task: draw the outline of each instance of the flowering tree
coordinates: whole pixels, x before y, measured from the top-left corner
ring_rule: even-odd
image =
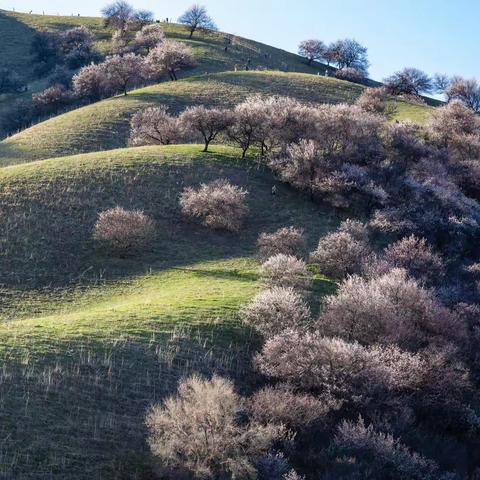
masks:
[[[165,35],[161,26],[161,25],[155,23],[146,25],[139,31],[135,34],[135,44],[137,48],[143,49],[147,51],[147,53],[153,48],[165,41]]]
[[[298,49],[298,54],[306,58],[309,66],[315,61],[323,60],[326,49],[326,46],[322,41],[313,39],[308,39],[310,40],[305,40],[300,43]]]
[[[203,151],[207,153],[210,143],[216,139],[219,134],[227,130],[228,127],[232,124],[233,120],[230,110],[211,108],[207,108],[203,106],[196,106],[194,107],[189,107],[181,114],[180,121],[185,128],[200,134],[204,142],[204,147]]]
[[[145,78],[145,67],[143,58],[132,53],[121,56],[117,55],[107,58],[103,64],[103,68],[106,76],[106,81],[111,89],[114,91],[120,91],[126,96],[129,88],[138,84]]]
[[[177,76],[176,72],[181,69],[194,66],[196,62],[194,58],[192,49],[184,43],[167,40],[154,47],[149,53],[146,60],[148,67],[154,77],[159,77],[167,72],[171,80],[177,80]]]
[[[178,118],[168,114],[168,108],[163,105],[155,107],[150,107],[138,112],[133,116],[131,121],[130,144],[135,146],[142,145],[158,144],[163,145],[167,145],[178,142],[183,136],[183,130]]]

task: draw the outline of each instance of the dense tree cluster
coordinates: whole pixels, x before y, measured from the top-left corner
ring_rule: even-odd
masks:
[[[258,239],[259,277],[263,288],[240,311],[241,318],[265,342],[253,362],[265,384],[247,400],[246,419],[268,428],[281,427],[296,433],[294,442],[275,444],[285,454],[265,456],[253,463],[258,475],[265,470],[286,472],[292,464],[314,478],[341,479],[442,479],[467,478],[465,472],[479,467],[474,453],[479,448],[480,420],[478,349],[480,344],[478,242],[480,227],[479,190],[474,186],[480,159],[480,124],[473,110],[457,99],[433,111],[431,120],[423,127],[407,122],[388,123],[390,93],[384,89],[368,89],[355,105],[328,105],[310,108],[288,99],[252,97],[230,110],[200,108],[180,117],[159,117],[167,128],[176,118],[185,141],[204,140],[206,150],[212,141],[234,142],[243,150],[255,146],[278,176],[316,201],[328,203],[352,213],[359,211],[364,220],[344,220],[335,231],[323,235],[309,255],[303,230],[293,226],[261,233]],[[318,272],[338,282],[335,292],[323,297],[319,310],[313,301]],[[463,465],[451,451],[462,452]],[[207,199],[191,203],[203,205]],[[438,450],[429,447],[433,441]]]
[[[298,53],[307,59],[307,62],[310,66],[314,61],[327,62],[328,65],[333,64],[341,71],[339,77],[347,80],[356,81],[362,80],[367,76],[369,64],[367,54],[367,48],[362,45],[354,39],[344,39],[336,41],[327,46],[321,40],[311,39],[302,41],[299,45]]]

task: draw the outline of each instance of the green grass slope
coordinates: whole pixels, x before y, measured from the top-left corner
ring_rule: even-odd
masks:
[[[201,73],[233,70],[235,65],[242,68],[249,59],[251,68],[263,68],[296,71],[310,73],[316,72],[320,66],[308,66],[302,58],[297,55],[247,39],[230,34],[231,44],[226,51],[226,33],[202,31],[195,32],[193,38],[189,39],[189,33],[184,26],[173,23],[161,23],[167,37],[187,43],[192,47],[200,65],[195,69],[195,73]],[[97,48],[105,53],[108,51],[108,43],[113,31],[104,27],[102,17],[59,16],[18,13],[0,10],[0,26],[6,35],[5,40],[0,47],[0,51],[3,55],[0,61],[0,66],[6,66],[14,69],[27,78],[33,78],[33,66],[29,57],[30,44],[35,32],[40,31],[60,32],[79,25],[85,25],[91,30],[96,39]]]
[[[0,169],[0,214],[4,227],[1,232],[0,259],[0,435],[3,440],[0,458],[0,478],[73,479],[150,479],[149,455],[143,419],[147,407],[175,389],[178,378],[193,371],[224,373],[236,379],[240,388],[248,388],[251,353],[259,344],[254,335],[239,324],[237,311],[258,288],[254,253],[257,234],[291,224],[306,228],[311,248],[339,219],[280,184],[276,196],[271,195],[273,176],[250,160],[240,160],[236,149],[215,146],[212,153],[202,154],[198,145],[163,147],[146,147],[88,154]],[[248,189],[249,219],[241,235],[214,232],[180,218],[177,195],[185,186],[222,177]],[[150,250],[135,258],[113,258],[90,241],[97,212],[115,205],[143,209],[156,220],[158,234]],[[333,284],[318,276],[314,285],[314,300],[333,289]]]
[[[270,192],[275,181],[271,174],[252,162],[239,160],[237,148],[215,147],[213,153],[200,155],[201,145],[188,146],[146,147],[94,153],[3,168],[0,172],[0,216],[3,228],[0,238],[0,285],[19,288],[56,286],[61,287],[74,283],[98,281],[135,274],[142,274],[154,268],[163,269],[174,265],[248,254],[254,250],[256,238],[266,225],[273,227],[295,222],[308,229],[313,241],[317,241],[327,217],[308,202],[290,212],[287,205],[296,204],[298,194],[279,185],[280,194],[273,197]],[[236,236],[219,234],[187,222],[179,222],[178,195],[185,186],[210,180],[225,176],[250,191],[252,215],[239,241]],[[110,257],[96,248],[90,237],[98,212],[116,205],[144,210],[156,220],[158,235],[152,250],[139,257],[121,260]]]
[[[60,32],[79,25],[86,25],[95,36],[97,49],[104,54],[109,54],[109,41],[113,31],[104,27],[103,18],[93,17],[39,15],[0,10],[0,30],[2,37],[0,44],[0,66],[14,70],[25,79],[28,85],[28,91],[24,93],[0,95],[0,118],[8,109],[9,103],[18,98],[28,99],[31,94],[46,88],[48,77],[39,78],[34,71],[34,65],[30,52],[30,46],[35,33],[39,31]],[[308,66],[302,58],[294,54],[230,34],[231,43],[226,51],[226,33],[197,31],[191,40],[184,26],[172,23],[161,23],[167,37],[190,44],[198,61],[198,66],[184,74],[191,75],[232,70],[237,66],[243,70],[248,60],[252,69],[270,69],[314,73],[319,69],[324,73],[325,66]],[[0,130],[0,137],[4,136]]]
[[[325,103],[352,102],[363,92],[363,87],[356,84],[320,76],[297,73],[273,72],[250,72],[228,72],[187,78],[177,82],[167,82],[130,92],[127,96],[120,96],[89,105],[56,117],[36,125],[0,142],[0,166],[81,153],[123,147],[127,145],[130,117],[137,111],[145,107],[161,103],[169,105],[172,112],[178,112],[190,105],[200,104],[226,106],[232,106],[252,94],[286,95],[312,104]],[[400,102],[396,102],[397,110],[397,119],[410,119],[414,121],[423,122],[430,114],[430,107]]]

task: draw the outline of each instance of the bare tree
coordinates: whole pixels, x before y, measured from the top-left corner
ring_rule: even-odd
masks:
[[[407,67],[400,71],[396,72],[392,75],[384,80],[384,82],[388,92],[395,95],[407,94],[408,95],[416,95],[418,96],[423,93],[430,93],[433,89],[433,83],[431,78],[424,72],[415,68]]]
[[[147,65],[151,72],[152,76],[159,77],[165,73],[167,73],[172,81],[177,81],[177,71],[183,68],[191,67],[196,65],[192,50],[189,46],[182,43],[169,40],[166,40],[150,51],[146,60]]]
[[[265,137],[265,133],[269,117],[262,98],[257,95],[247,98],[247,99],[236,106],[234,110],[234,122],[228,130],[228,136],[233,141],[242,149],[242,158],[244,158],[249,148],[254,144]]]
[[[112,90],[121,92],[126,95],[129,88],[139,83],[144,78],[145,68],[143,58],[132,53],[122,56],[116,55],[106,59],[103,65],[107,81]]]
[[[191,39],[196,29],[201,29],[218,30],[214,22],[208,14],[205,7],[197,4],[192,6],[179,17],[178,22],[187,26],[189,30]]]
[[[139,10],[135,12],[134,13],[133,18],[135,22],[136,22],[141,26],[145,26],[152,23],[154,20],[154,15],[152,11],[146,10]]]
[[[459,77],[454,77],[444,92],[448,100],[448,101],[457,100],[461,101],[470,108],[477,112],[480,111],[480,87],[476,79],[466,79]]]
[[[207,108],[203,106],[188,107],[181,115],[180,120],[186,129],[192,130],[200,134],[204,142],[204,147],[203,151],[207,153],[210,143],[216,139],[219,134],[227,129],[231,125],[233,121],[231,112],[229,110],[212,108]]]
[[[126,30],[129,23],[134,19],[135,11],[133,7],[127,2],[123,0],[118,0],[103,8],[101,12],[104,18],[105,26],[110,27],[121,30]]]
[[[299,55],[305,57],[309,66],[315,61],[323,60],[326,49],[326,45],[322,42],[323,41],[312,39],[302,41],[299,45],[298,50]]]
[[[183,130],[177,117],[174,117],[168,114],[168,108],[162,104],[156,107],[150,107],[135,114],[132,118],[131,122],[130,145],[138,146],[139,145],[149,145],[154,144],[167,145],[178,142],[183,136]]]
[[[360,43],[353,39],[343,39],[335,42],[328,47],[328,58],[340,68],[354,68],[360,71],[366,76],[368,72],[368,68],[369,64],[367,54],[367,48],[361,45]]]
[[[433,86],[436,92],[440,93],[444,93],[447,88],[450,84],[451,83],[451,79],[446,74],[436,73],[433,78],[432,80]]]

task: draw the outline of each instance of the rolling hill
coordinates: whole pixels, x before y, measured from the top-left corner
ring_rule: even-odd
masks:
[[[190,77],[177,82],[167,82],[133,91],[126,96],[119,96],[86,106],[58,116],[38,124],[0,142],[0,166],[62,156],[127,146],[130,118],[135,112],[148,106],[159,104],[167,104],[173,113],[177,113],[190,105],[203,104],[213,106],[232,106],[253,94],[286,95],[312,104],[324,103],[353,102],[361,93],[364,87],[353,83],[320,76],[297,73],[244,71],[246,72],[228,72]],[[396,101],[397,110],[396,119],[409,119],[420,122],[424,121],[429,115],[432,107]]]
[[[1,236],[0,257],[1,287],[0,357],[4,366],[0,386],[0,433],[4,441],[0,463],[0,474],[8,478],[150,478],[143,415],[150,404],[175,388],[177,379],[191,371],[222,372],[238,379],[241,386],[249,367],[250,352],[258,344],[254,335],[238,323],[237,310],[257,289],[257,266],[253,257],[258,233],[293,224],[308,229],[310,247],[314,245],[320,235],[334,227],[340,219],[280,184],[276,197],[270,194],[274,180],[270,173],[249,160],[238,161],[238,150],[215,146],[212,153],[200,153],[200,145],[135,148],[88,154],[4,168],[0,170],[0,216],[6,224]],[[221,177],[248,188],[249,221],[241,236],[212,232],[198,225],[179,220],[178,194],[184,186]],[[98,211],[117,205],[143,209],[156,220],[157,236],[152,249],[138,258],[113,258],[92,243],[91,232]],[[334,287],[332,283],[317,275],[313,294],[317,301]]]
[[[43,90],[47,85],[48,77],[38,77],[35,73],[30,50],[30,46],[35,33],[39,31],[60,32],[79,25],[86,25],[95,36],[97,49],[104,54],[108,54],[109,42],[113,31],[104,27],[103,20],[97,17],[57,16],[10,12],[0,9],[0,30],[2,34],[2,41],[0,45],[0,68],[4,67],[16,71],[28,83],[28,91],[24,93],[0,95],[0,117],[5,114],[4,111],[13,100],[19,98],[28,98],[32,93]],[[219,32],[198,31],[191,40],[184,26],[172,23],[161,23],[168,38],[187,43],[193,50],[198,62],[198,66],[189,71],[187,75],[195,75],[233,70],[237,67],[242,70],[248,61],[251,69],[268,69],[309,73],[324,72],[330,68],[320,64],[309,67],[302,58],[294,54],[240,37]],[[225,49],[227,35],[231,44]],[[0,138],[5,135],[0,130]]]
[[[0,431],[0,478],[59,480],[63,479],[152,480],[153,476],[143,420],[148,407],[176,389],[178,379],[194,371],[209,374],[216,372],[232,377],[240,391],[248,394],[259,380],[251,371],[251,359],[260,342],[254,333],[239,322],[238,310],[259,289],[256,241],[260,233],[292,225],[305,229],[310,250],[344,218],[337,211],[315,203],[280,182],[256,159],[241,159],[237,148],[213,145],[210,153],[202,153],[199,144],[127,148],[130,118],[138,109],[165,103],[174,114],[191,105],[232,106],[252,94],[290,96],[309,104],[354,102],[365,87],[325,76],[325,65],[308,66],[299,56],[236,36],[226,50],[225,33],[199,32],[190,40],[183,26],[163,23],[167,37],[190,43],[199,62],[196,68],[182,73],[183,79],[142,88],[50,118],[0,142]],[[0,11],[0,65],[15,69],[29,81],[29,94],[44,87],[47,80],[35,78],[28,46],[36,31],[60,31],[84,23],[94,32],[99,50],[106,52],[111,33],[97,17],[31,15]],[[215,232],[182,218],[178,204],[179,195],[183,188],[223,177],[248,190],[248,223],[239,235]],[[98,212],[117,206],[144,211],[155,220],[156,234],[152,247],[138,256],[122,258],[112,256],[91,239]],[[433,107],[396,100],[396,119],[425,122]],[[309,301],[316,314],[324,295],[335,290],[337,284],[316,273]],[[0,110],[13,101],[14,95],[0,97]],[[248,59],[254,71],[234,71],[243,68]]]

